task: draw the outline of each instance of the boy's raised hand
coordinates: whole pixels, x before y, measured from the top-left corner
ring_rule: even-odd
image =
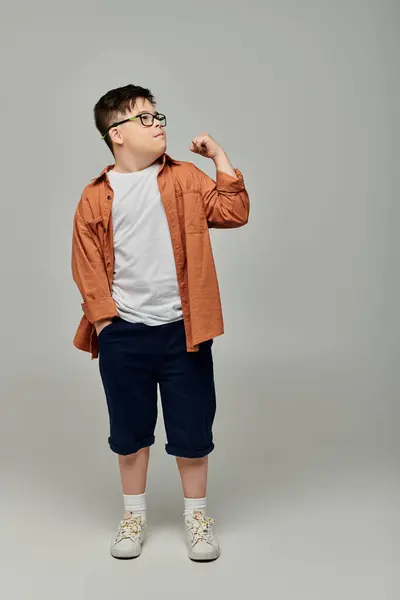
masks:
[[[189,149],[194,153],[214,160],[217,157],[224,154],[223,150],[211,136],[207,133],[203,133],[193,139]]]

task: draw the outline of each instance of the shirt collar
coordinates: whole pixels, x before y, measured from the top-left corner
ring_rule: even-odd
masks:
[[[107,173],[115,166],[115,162],[114,164],[107,165],[102,171],[99,175],[91,180],[96,182],[102,179],[106,173]],[[165,152],[161,158],[161,160],[162,168],[168,162],[175,164],[178,164],[179,161],[175,160],[167,154]]]

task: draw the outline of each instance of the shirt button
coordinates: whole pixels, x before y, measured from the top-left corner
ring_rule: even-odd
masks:
[[[106,197],[108,198],[106,199],[111,200],[111,196],[110,195]]]
[[[107,231],[107,228],[104,228],[104,233],[108,232]]]

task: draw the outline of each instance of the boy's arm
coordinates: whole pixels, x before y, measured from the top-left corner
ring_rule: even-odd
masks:
[[[78,287],[83,300],[82,307],[83,311],[89,322],[94,323],[105,319],[109,320],[114,316],[118,316],[115,304],[110,291],[107,274],[105,268],[103,258],[93,238],[93,234],[77,208],[74,217],[73,225],[72,248],[71,263],[73,279]]]
[[[217,143],[206,133],[194,139],[190,148],[193,152],[212,159],[216,168],[216,181],[195,166],[195,172],[202,195],[207,219],[209,227],[222,228],[232,228],[244,226],[248,221],[250,207],[248,194],[244,184],[243,176],[239,169],[234,169],[227,155]]]

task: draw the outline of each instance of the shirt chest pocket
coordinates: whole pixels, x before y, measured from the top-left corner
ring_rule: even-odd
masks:
[[[207,222],[203,203],[200,192],[192,191],[183,193],[184,218],[185,230],[187,234],[196,233],[203,233],[207,227]]]

